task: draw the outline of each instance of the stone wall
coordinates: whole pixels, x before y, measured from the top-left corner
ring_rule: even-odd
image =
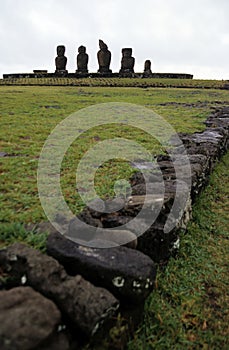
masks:
[[[41,224],[36,227],[39,232],[50,227],[50,234],[47,241],[47,255],[19,243],[14,244],[0,251],[0,268],[7,281],[1,285],[0,300],[0,349],[5,350],[48,349],[59,350],[76,349],[86,342],[92,342],[104,332],[108,332],[118,312],[123,312],[127,315],[132,315],[135,310],[142,310],[146,298],[153,291],[158,263],[166,264],[169,258],[179,248],[179,233],[181,229],[185,229],[191,217],[191,206],[202,189],[207,184],[209,175],[220,158],[228,149],[229,143],[229,106],[214,112],[206,121],[206,128],[202,133],[185,134],[180,135],[190,159],[192,183],[190,197],[186,199],[185,210],[173,229],[167,233],[164,232],[164,226],[171,209],[177,189],[177,181],[174,167],[168,155],[158,156],[157,161],[162,173],[165,186],[164,205],[155,223],[140,237],[135,237],[136,227],[133,225],[130,231],[117,231],[117,235],[128,235],[134,239],[129,245],[107,249],[89,248],[75,243],[53,230],[49,224]],[[130,180],[132,187],[132,197],[125,207],[117,213],[104,214],[85,208],[80,215],[80,219],[95,226],[106,228],[115,227],[122,225],[135,217],[144,200],[145,190],[144,179],[141,172],[134,174]],[[68,224],[70,233],[74,228],[74,220]],[[153,173],[152,182],[158,181]],[[144,225],[143,221],[135,225]],[[177,197],[182,199],[182,185],[181,195]],[[180,155],[180,150],[178,146],[177,151]]]

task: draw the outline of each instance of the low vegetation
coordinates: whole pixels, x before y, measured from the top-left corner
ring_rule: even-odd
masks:
[[[112,102],[128,102],[144,106],[159,114],[173,126],[177,132],[186,132],[190,133],[203,130],[206,117],[216,108],[229,104],[228,91],[218,89],[220,82],[206,82],[208,89],[202,89],[194,85],[181,89],[167,89],[164,84],[170,84],[165,80],[160,80],[161,88],[148,87],[144,89],[134,87],[101,87],[51,86],[0,86],[1,127],[0,132],[0,247],[18,241],[25,242],[38,249],[45,250],[46,234],[39,234],[24,231],[23,223],[38,222],[46,219],[39,201],[36,179],[38,160],[44,142],[55,126],[70,114],[93,104]],[[128,350],[167,349],[227,349],[229,329],[228,298],[228,214],[229,195],[228,177],[229,156],[226,155],[211,177],[210,184],[194,205],[193,218],[186,233],[181,236],[181,248],[177,257],[170,260],[166,271],[159,271],[156,288],[146,304],[144,320],[128,345]],[[96,128],[86,133],[79,143],[71,146],[63,162],[61,184],[66,200],[75,212],[79,212],[83,205],[75,189],[75,171],[77,163],[89,146],[107,138],[120,136],[120,125],[115,128]],[[128,178],[133,170],[126,162],[109,162],[99,169],[96,180],[97,192],[102,196],[113,196],[113,182],[118,178]],[[134,139],[146,147],[154,154],[164,151],[156,143],[144,135],[125,128],[121,130],[125,137],[131,131]],[[113,345],[117,344],[117,348],[121,349],[127,332],[126,324],[120,319],[120,327],[111,334]],[[33,81],[20,80],[21,84],[32,85]],[[125,84],[134,84],[134,80],[128,79]],[[41,78],[41,85],[46,85],[47,81]],[[173,82],[181,85],[186,81],[181,81]],[[65,85],[73,85],[65,79]],[[194,80],[190,80],[189,84],[195,84]]]
[[[0,202],[1,210],[0,219],[3,224],[37,222],[45,219],[38,197],[36,177],[39,156],[43,145],[47,137],[57,124],[72,113],[91,105],[108,102],[129,102],[144,106],[159,114],[179,132],[193,132],[203,130],[204,126],[203,122],[215,107],[219,107],[227,103],[228,92],[221,90],[183,89],[152,89],[126,88],[64,87],[35,87],[1,86],[0,91],[1,120],[0,141],[1,154],[0,161],[1,167]],[[154,153],[163,151],[155,142],[145,135],[131,131],[126,127],[117,126],[116,128],[95,128],[84,135],[77,144],[71,146],[64,159],[61,180],[63,192],[68,203],[75,212],[81,210],[83,204],[75,189],[75,171],[77,163],[87,149],[98,141],[117,136],[131,137]],[[107,163],[99,169],[96,182],[99,195],[110,197],[113,193],[113,184],[115,179],[128,178],[133,170],[127,163],[119,162]]]

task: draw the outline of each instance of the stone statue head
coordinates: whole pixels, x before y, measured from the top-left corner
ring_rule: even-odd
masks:
[[[64,56],[65,52],[65,46],[64,45],[61,45],[57,46],[57,54],[59,57]]]
[[[108,47],[102,40],[99,40],[99,45],[100,49],[105,51],[106,49],[107,51]]]
[[[132,55],[132,48],[124,48],[123,47],[122,52],[123,57],[131,57]]]
[[[144,70],[151,70],[151,61],[150,60],[147,60],[145,61]]]
[[[80,47],[79,45],[78,52],[81,53],[86,53],[86,47],[82,45]]]

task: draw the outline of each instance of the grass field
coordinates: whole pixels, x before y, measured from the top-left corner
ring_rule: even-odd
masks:
[[[46,219],[38,198],[36,179],[38,160],[44,142],[55,126],[70,114],[85,107],[100,103],[113,102],[128,102],[144,106],[158,113],[174,127],[177,132],[191,132],[204,130],[204,121],[214,108],[229,104],[228,91],[213,89],[185,88],[181,89],[173,88],[102,87],[48,86],[0,86],[0,155],[0,236],[0,247],[18,240],[20,240],[40,249],[45,250],[46,234],[37,235],[32,232],[28,233],[22,228],[22,223],[37,222]],[[193,219],[186,234],[181,237],[181,249],[176,259],[171,259],[166,270],[159,272],[156,289],[146,304],[144,321],[128,345],[128,350],[167,349],[227,349],[229,316],[228,311],[228,202],[228,172],[229,160],[227,154],[212,176],[210,185],[195,204]],[[72,146],[63,163],[61,182],[65,199],[76,213],[84,206],[75,189],[75,166],[88,147],[100,140],[121,135],[120,126],[116,128],[96,128],[85,134],[80,143]],[[115,178],[129,177],[133,170],[124,161],[105,164],[97,175],[97,191],[102,196],[112,195]],[[146,147],[154,154],[163,151],[155,142],[140,133],[124,128],[121,134],[125,136],[132,132],[133,138]],[[121,350],[123,333],[127,332],[125,326],[120,328],[113,340]]]
[[[1,210],[0,219],[2,223],[23,222],[36,222],[45,218],[39,200],[37,191],[36,174],[39,156],[43,145],[49,134],[58,123],[72,113],[85,107],[100,103],[113,102],[129,102],[144,106],[151,109],[162,116],[179,132],[190,132],[199,131],[204,128],[203,122],[211,111],[211,107],[226,105],[228,98],[228,92],[220,90],[184,89],[165,89],[113,88],[45,87],[1,86],[0,91],[1,123],[0,138],[0,150],[8,156],[0,158],[1,174]],[[64,159],[61,181],[66,200],[75,212],[81,210],[83,204],[75,190],[75,168],[77,163],[89,146],[96,143],[96,139],[103,140],[109,137],[120,136],[120,127],[103,130],[104,129],[96,129],[84,135],[79,144],[72,147]],[[125,163],[114,162],[111,164],[106,164],[98,173],[97,181],[99,194],[103,196],[110,196],[113,192],[113,184],[116,178],[128,178],[133,170]],[[154,153],[161,151],[152,140],[141,134],[136,135],[132,130],[134,139],[141,143]],[[123,128],[121,134],[125,136],[131,132]]]

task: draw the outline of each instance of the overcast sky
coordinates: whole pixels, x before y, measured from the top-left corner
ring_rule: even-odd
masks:
[[[133,47],[133,55],[136,59],[135,72],[143,71],[144,61],[149,58],[152,62],[152,72],[174,72],[194,74],[194,78],[229,79],[229,0],[105,0],[0,0],[0,41],[1,45],[0,76],[4,73],[31,72],[35,69],[46,69],[50,72],[54,72],[55,68],[54,60],[56,55],[56,46],[62,44],[66,46],[66,55],[68,59],[67,69],[71,72],[76,71],[76,58],[78,46],[85,45],[89,56],[89,70],[94,73],[98,68],[97,58],[98,44],[99,39],[104,40],[112,54],[111,69],[115,72],[120,69],[121,51],[122,47]]]

